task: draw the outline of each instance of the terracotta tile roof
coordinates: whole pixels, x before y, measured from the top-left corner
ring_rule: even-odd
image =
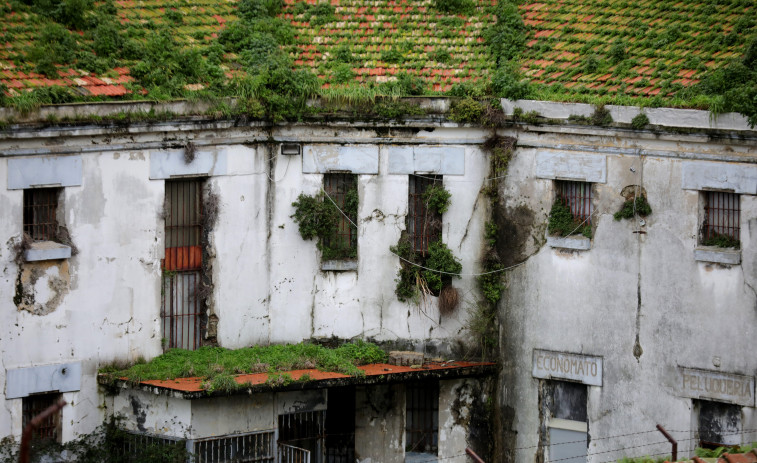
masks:
[[[584,95],[603,95],[616,92],[631,95],[672,97],[678,89],[698,83],[706,70],[723,66],[728,60],[741,55],[745,41],[755,33],[755,4],[753,0],[734,0],[727,2],[656,0],[538,0],[522,3],[519,11],[529,29],[519,65],[525,76],[547,92],[543,96],[549,99],[571,100]],[[403,71],[424,78],[429,89],[445,92],[455,83],[490,78],[494,62],[481,33],[496,21],[489,7],[497,0],[472,0],[476,8],[468,15],[443,14],[434,9],[433,0],[331,0],[335,17],[322,24],[297,10],[295,0],[286,0],[281,16],[295,27],[295,44],[287,49],[296,66],[309,68],[322,78],[325,87],[336,85],[334,68],[326,65],[340,46],[349,46],[356,60],[351,66],[355,83],[384,82]],[[11,11],[0,25],[0,82],[8,87],[11,94],[38,87],[58,85],[80,88],[80,94],[118,96],[129,92],[131,62],[119,61],[115,68],[99,76],[64,66],[59,68],[60,78],[47,78],[35,72],[26,55],[43,24],[35,13]],[[188,44],[210,44],[229,23],[237,19],[235,1],[187,0],[182,1],[146,0],[116,0],[116,17],[125,28],[131,26],[145,29],[165,26]],[[235,55],[224,56],[227,76],[239,73]],[[182,14],[182,24],[171,23],[165,13],[173,9]],[[0,6],[13,10],[8,0],[0,0]]]

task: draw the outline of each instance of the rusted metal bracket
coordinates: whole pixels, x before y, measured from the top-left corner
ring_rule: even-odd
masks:
[[[672,445],[672,461],[678,461],[677,454],[677,449],[678,445],[676,440],[660,425],[658,424],[655,426]]]
[[[19,452],[19,456],[18,463],[29,463],[30,444],[33,432],[40,424],[50,416],[56,413],[67,404],[65,400],[61,400],[58,402],[50,406],[41,413],[33,418],[23,430]]]
[[[475,463],[486,463],[470,448],[466,448],[466,453],[473,459]]]

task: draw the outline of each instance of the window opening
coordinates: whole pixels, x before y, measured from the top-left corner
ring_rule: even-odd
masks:
[[[279,455],[285,458],[294,458],[279,461],[306,461],[297,459],[309,457],[309,463],[324,463],[325,411],[312,411],[278,415],[278,433]]]
[[[355,435],[355,387],[350,387],[328,388],[328,411],[325,424],[326,434],[325,441],[326,463],[352,463],[356,461],[354,453]]]
[[[591,183],[586,182],[566,181],[556,181],[556,185],[557,195],[569,209],[575,220],[581,223],[591,225],[592,207],[592,194]]]
[[[408,383],[406,387],[406,419],[405,423],[406,439],[406,453],[422,453],[436,455],[438,450],[438,417],[439,395],[439,386],[438,381]]]
[[[441,215],[427,207],[423,198],[424,194],[430,186],[435,185],[442,186],[443,182],[443,176],[439,175],[420,176],[416,175],[410,175],[409,184],[408,211],[406,229],[411,243],[415,252],[425,253],[428,249],[430,243],[437,241],[441,238],[442,220]]]
[[[545,385],[544,403],[548,414],[547,420],[548,425],[549,457],[551,461],[560,461],[568,463],[583,463],[587,462],[588,445],[587,385],[562,381],[547,381]]]
[[[700,447],[713,449],[721,446],[736,445],[741,444],[741,407],[736,405],[700,400],[695,400],[695,409],[698,409],[698,431],[700,443]]]
[[[337,225],[332,234],[323,239],[323,260],[357,258],[357,230],[353,223],[357,224],[357,194],[356,175],[339,173],[340,174],[324,174],[324,190],[344,214],[337,211]],[[328,198],[323,200],[330,202]],[[345,213],[349,218],[345,217]]]
[[[119,457],[119,461],[134,463],[141,462],[145,456],[159,448],[162,450],[166,449],[171,450],[186,448],[186,441],[181,439],[148,434],[143,434],[119,429],[119,433],[115,435],[120,437],[120,442],[117,441],[116,445],[110,450]]]
[[[165,257],[162,262],[163,276],[162,301],[162,334],[166,348],[196,349],[200,345],[201,333],[201,299],[197,296],[201,284],[202,256],[202,180],[197,180],[166,181],[165,215]]]
[[[737,242],[740,240],[740,199],[739,194],[709,191],[704,193],[704,218],[702,226],[702,244],[706,245],[715,244],[723,238]]]
[[[25,429],[31,420],[51,406],[60,401],[62,397],[60,393],[48,393],[33,395],[22,398],[22,429]],[[49,440],[60,442],[61,432],[61,410],[50,416],[41,423],[33,432],[32,437],[36,439]]]
[[[28,235],[35,241],[54,241],[56,237],[58,225],[57,220],[58,198],[61,190],[60,188],[40,188],[38,189],[28,189],[23,191],[23,232]]]

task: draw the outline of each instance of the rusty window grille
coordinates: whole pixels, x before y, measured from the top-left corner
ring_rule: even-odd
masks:
[[[327,255],[323,256],[327,259],[341,259],[357,257],[357,230],[353,223],[357,224],[357,215],[350,210],[348,202],[355,201],[357,197],[356,175],[339,173],[324,174],[324,190],[342,212],[348,213],[349,219],[342,213],[338,213],[336,229],[332,235],[324,239],[323,248],[329,250]],[[324,201],[331,201],[326,197]]]
[[[209,439],[197,440],[194,444],[194,463],[273,463],[275,459],[274,442],[274,431],[269,431],[248,433]]]
[[[50,393],[46,394],[31,395],[22,399],[22,428],[26,428],[30,421],[48,408],[61,400],[61,393]],[[59,411],[42,422],[33,432],[33,438],[38,439],[60,442],[61,432],[61,411]]]
[[[202,180],[167,181],[165,188],[165,257],[162,262],[163,277],[161,318],[162,322],[162,334],[167,348],[180,348],[193,350],[199,347],[201,336],[202,302],[198,294],[202,282]]]
[[[58,199],[61,189],[59,188],[41,188],[37,189],[26,189],[23,193],[23,231],[35,241],[51,241],[55,240],[58,226],[57,219]]]
[[[574,219],[591,226],[591,217],[593,212],[592,205],[592,192],[591,183],[586,182],[568,181],[556,181],[557,196],[569,207]]]
[[[428,382],[415,382],[406,384],[406,420],[405,424],[406,438],[406,451],[436,454],[438,449],[438,420],[439,384],[435,381]]]
[[[312,411],[308,412],[302,412],[278,415],[278,440],[279,444],[287,444],[310,452],[312,463],[322,463],[324,459],[325,419],[325,411]]]
[[[406,227],[409,239],[412,244],[414,251],[424,253],[428,250],[429,244],[439,240],[441,236],[442,220],[441,215],[429,209],[423,199],[423,195],[430,186],[435,185],[441,186],[444,178],[440,175],[421,176],[415,175],[411,175],[409,179],[409,189],[407,222]]]
[[[740,198],[738,194],[733,193],[715,192],[709,191],[704,193],[704,207],[705,211],[702,229],[702,238],[703,242],[715,239],[719,236],[724,236],[736,241],[740,241]]]
[[[172,447],[185,448],[186,444],[185,440],[177,438],[146,434],[137,433],[132,431],[120,430],[120,443],[116,447],[111,449],[115,454],[120,452],[119,461],[125,461],[137,463],[141,461],[145,452],[157,448]]]

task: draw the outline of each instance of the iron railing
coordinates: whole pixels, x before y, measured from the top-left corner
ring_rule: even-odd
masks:
[[[715,238],[719,235],[723,235],[737,241],[740,241],[740,199],[739,194],[719,192],[705,192],[705,218],[702,233],[705,241]]]
[[[575,219],[588,225],[591,225],[592,205],[592,192],[591,183],[586,182],[568,181],[556,181],[557,196],[562,200],[564,204],[570,208],[571,213]]]
[[[408,236],[415,252],[425,253],[428,249],[429,244],[439,240],[441,236],[442,216],[429,208],[423,197],[428,188],[433,185],[442,186],[444,177],[435,175],[423,176],[410,175],[409,180],[408,214],[406,227]]]
[[[58,199],[60,192],[60,188],[40,188],[38,189],[30,189],[24,190],[23,203],[23,231],[35,241],[54,241],[57,233],[57,217]]]

